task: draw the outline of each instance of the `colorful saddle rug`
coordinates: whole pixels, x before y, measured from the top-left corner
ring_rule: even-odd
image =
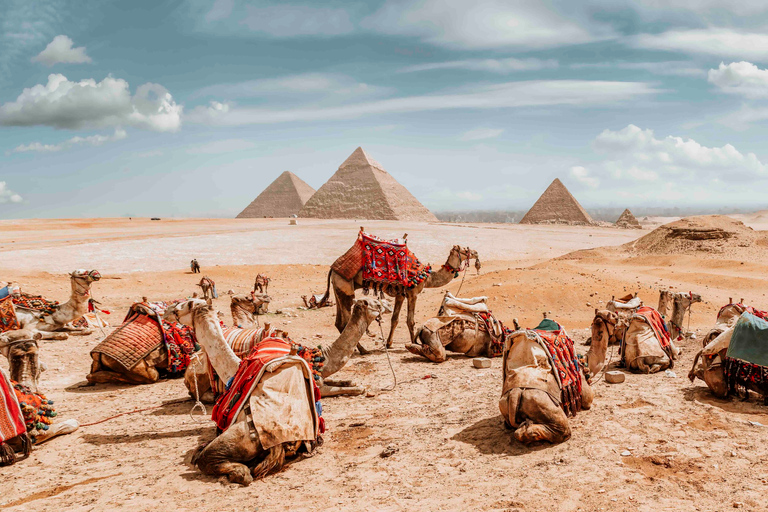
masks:
[[[165,322],[161,316],[170,303],[162,302],[141,302],[132,305],[122,325],[91,350],[91,354],[98,353],[104,354],[115,360],[127,370],[131,370],[145,357],[163,343],[168,351],[168,373],[177,374],[185,371],[190,362],[190,356],[199,348],[191,328],[182,324]]]
[[[34,443],[35,439],[34,433],[48,430],[57,414],[53,406],[54,402],[48,399],[42,394],[33,392],[30,388],[21,384],[11,381],[20,407],[23,415],[26,429]]]
[[[574,350],[574,342],[567,334],[564,328],[558,324],[557,330],[533,330],[539,344],[543,346],[547,352],[555,375],[558,381],[561,391],[561,406],[568,417],[574,415],[581,410],[581,398],[582,386],[580,365]]]
[[[59,306],[59,301],[48,300],[41,296],[33,295],[25,293],[22,293],[18,296],[13,296],[14,307],[32,310],[44,314],[51,314],[57,310]]]
[[[20,327],[16,316],[14,304],[11,296],[7,296],[4,298],[0,299],[0,333],[17,329]]]
[[[744,312],[734,326],[725,359],[724,370],[729,393],[735,393],[740,390],[751,388],[759,392],[764,396],[768,396],[768,321],[748,312]]]
[[[246,329],[232,327],[234,328],[224,328],[223,333],[225,340],[235,353],[241,360],[246,357],[257,344],[266,338],[273,337],[277,337],[277,330],[271,327],[268,332],[263,328]],[[207,370],[213,392],[217,396],[225,391],[225,383],[222,382],[209,360],[207,360]]]
[[[425,280],[431,272],[431,267],[422,264],[408,248],[406,243],[399,240],[383,240],[361,231],[354,245],[343,255],[336,260],[332,266],[332,270],[346,279],[351,280],[362,270],[363,287],[366,291],[372,287],[374,291],[385,290],[387,286],[392,287],[389,291],[401,295],[405,289],[412,288]]]
[[[28,455],[31,449],[31,443],[27,433],[27,429],[24,416],[12,383],[4,370],[0,367],[0,466],[10,464],[16,461],[16,457],[13,449],[6,442],[17,437],[22,436],[22,444],[24,448],[24,455]]]
[[[671,343],[671,335],[660,313],[655,309],[649,306],[641,306],[630,319],[630,324],[633,319],[638,319],[646,323],[652,330],[655,338],[658,342],[660,347],[670,360],[670,367],[673,367],[676,355],[673,353]],[[622,338],[619,349],[620,358],[622,366],[626,366],[625,355],[625,344]],[[630,332],[629,328],[624,334]]]
[[[717,316],[718,320],[724,309],[730,306],[736,306],[742,313],[747,312],[762,319],[768,319],[768,312],[759,310],[751,306],[747,306],[741,303],[731,303],[722,307],[719,311]]]
[[[236,374],[229,385],[226,392],[218,398],[212,412],[212,419],[223,433],[235,420],[246,404],[262,378],[268,366],[272,363],[298,361],[306,367],[304,360],[291,356],[292,347],[290,342],[280,338],[266,338],[259,343],[249,355],[241,360]],[[310,387],[312,391],[310,398],[312,402],[311,407],[314,425],[314,438],[325,430],[320,402],[320,394],[318,386],[313,379]],[[309,375],[309,367],[305,370]],[[272,366],[272,371],[278,369]]]

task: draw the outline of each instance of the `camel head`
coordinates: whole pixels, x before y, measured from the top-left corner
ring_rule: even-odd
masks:
[[[171,305],[167,308],[163,316],[164,320],[170,323],[177,322],[189,326],[193,326],[194,321],[194,317],[197,312],[205,312],[212,311],[212,307],[203,299],[194,298]]]
[[[101,276],[99,272],[95,270],[87,270],[80,269],[73,271],[70,275],[71,278],[85,283],[90,284],[101,279]]]
[[[478,252],[467,247],[463,248],[458,245],[454,245],[452,248],[445,265],[456,271],[463,269],[465,264],[468,264],[470,259],[474,259],[477,261],[479,258]]]
[[[44,366],[40,364],[38,354],[38,340],[42,338],[42,334],[37,331],[34,335],[27,331],[22,331],[23,336],[11,341],[5,341],[0,338],[0,344],[7,344],[7,353],[11,380],[28,387],[34,392],[38,392],[38,381],[40,374],[43,370]]]
[[[393,310],[389,302],[383,299],[380,300],[366,297],[353,300],[353,305],[352,312],[354,317],[356,310],[362,312],[365,316],[367,324],[369,324],[375,320],[381,321],[381,315],[385,313],[391,313]]]
[[[617,313],[606,310],[601,310],[595,309],[595,317],[592,324],[592,336],[593,342],[599,338],[600,334],[600,329],[605,328],[607,331],[609,337],[614,334],[616,326],[619,322],[619,318]]]

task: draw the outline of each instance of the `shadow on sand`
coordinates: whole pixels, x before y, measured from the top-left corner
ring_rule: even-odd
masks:
[[[512,439],[512,430],[505,428],[503,419],[501,415],[481,420],[454,435],[451,439],[457,441],[473,445],[482,453],[491,455],[500,454],[518,456],[545,449],[553,445],[544,442],[526,446]]]

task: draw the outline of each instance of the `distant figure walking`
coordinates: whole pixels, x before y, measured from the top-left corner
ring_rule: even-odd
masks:
[[[197,260],[196,259],[192,259],[190,264],[192,272],[195,273],[200,273],[200,266]]]

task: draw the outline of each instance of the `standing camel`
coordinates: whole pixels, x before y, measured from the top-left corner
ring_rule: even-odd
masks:
[[[265,275],[259,273],[255,278],[253,291],[255,292],[264,293],[264,294],[268,293],[268,289],[271,279]]]
[[[424,288],[438,288],[446,285],[464,269],[470,259],[478,260],[478,253],[471,249],[454,245],[451,250],[445,263],[436,271],[431,271],[425,279],[411,288],[403,288],[401,293],[395,292],[392,287],[383,287],[382,292],[395,298],[394,308],[392,314],[390,330],[386,343],[387,348],[391,348],[393,341],[393,336],[398,323],[400,311],[404,301],[407,299],[407,324],[410,335],[410,343],[415,343],[415,311],[418,296]],[[346,279],[331,268],[328,274],[326,291],[323,297],[328,298],[332,283],[336,300],[336,306],[337,310],[335,324],[338,331],[342,332],[350,318],[353,301],[355,297],[355,290],[363,288],[363,273],[362,269],[356,273],[352,279]],[[365,354],[369,352],[359,343],[357,347],[361,354]]]
[[[19,329],[33,329],[44,333],[43,337],[47,339],[66,339],[67,335],[63,334],[56,335],[51,333],[64,331],[76,335],[87,335],[93,333],[91,329],[77,328],[67,325],[88,313],[88,308],[92,283],[99,280],[102,275],[97,271],[76,270],[70,274],[71,292],[69,300],[63,304],[56,305],[51,312],[39,311],[19,304],[15,304],[16,317],[19,325]]]
[[[203,276],[197,286],[201,287],[203,294],[203,299],[206,300],[218,298],[218,294],[216,288],[215,282],[207,276]]]

